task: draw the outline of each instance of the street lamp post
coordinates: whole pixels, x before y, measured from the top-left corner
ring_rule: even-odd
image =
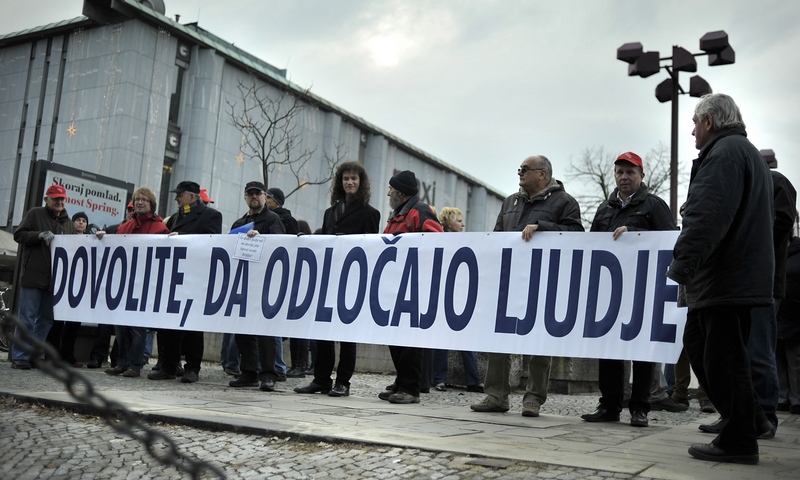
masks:
[[[735,60],[735,53],[729,44],[727,34],[723,31],[713,31],[705,34],[700,40],[700,48],[704,53],[693,54],[679,46],[673,46],[672,56],[660,58],[657,51],[644,52],[641,43],[626,43],[617,50],[617,59],[628,63],[628,76],[648,77],[657,73],[664,67],[670,77],[656,87],[655,96],[662,103],[672,100],[671,111],[671,152],[670,175],[670,207],[673,219],[677,221],[678,159],[678,95],[687,93],[694,97],[699,97],[712,91],[708,83],[698,75],[691,77],[689,92],[684,91],[679,82],[679,71],[697,72],[696,56],[708,55],[710,66],[734,64]],[[662,67],[660,62],[671,62]]]

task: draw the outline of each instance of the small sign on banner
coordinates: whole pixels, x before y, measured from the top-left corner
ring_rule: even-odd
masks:
[[[243,233],[239,233],[233,254],[233,258],[240,259],[252,262],[260,262],[261,260],[266,240],[265,236],[258,235],[250,237]]]

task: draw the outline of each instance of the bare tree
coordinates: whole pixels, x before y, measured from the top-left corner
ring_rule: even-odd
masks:
[[[609,197],[615,188],[614,170],[613,165],[618,153],[609,153],[602,147],[586,148],[582,153],[580,160],[576,163],[571,162],[567,175],[570,180],[577,181],[583,184],[585,188],[579,193],[573,195],[581,206],[584,225],[589,226],[599,205]],[[670,152],[666,144],[661,142],[643,157],[645,168],[645,182],[648,186],[649,192],[662,197],[669,194],[670,176]],[[685,185],[688,180],[688,174],[679,172],[678,185]],[[572,192],[579,191],[573,187]]]
[[[285,198],[308,185],[319,185],[327,183],[332,178],[335,166],[347,156],[348,150],[344,145],[336,144],[333,152],[323,151],[326,168],[316,169],[310,174],[307,165],[316,152],[317,146],[303,147],[302,128],[298,121],[305,109],[310,108],[302,99],[308,98],[310,89],[306,89],[299,93],[258,82],[256,76],[251,76],[249,81],[238,80],[237,86],[240,96],[240,102],[226,100],[228,114],[234,127],[242,133],[241,153],[245,159],[256,160],[261,164],[264,184],[270,186],[269,178],[276,168],[287,167],[296,181],[293,187],[285,189]]]

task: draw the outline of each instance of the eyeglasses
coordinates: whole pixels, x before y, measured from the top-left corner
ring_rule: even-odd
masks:
[[[521,175],[525,174],[530,171],[543,171],[546,169],[540,168],[531,168],[527,166],[523,166],[517,169],[517,171],[519,175]]]
[[[143,203],[145,202],[150,203],[150,200],[146,198],[136,198],[132,201],[134,201],[134,203]]]

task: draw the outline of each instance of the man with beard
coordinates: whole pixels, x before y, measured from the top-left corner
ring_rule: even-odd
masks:
[[[260,390],[270,392],[274,391],[277,374],[275,370],[275,363],[277,348],[276,337],[238,333],[234,335],[234,340],[241,357],[240,367],[241,371],[239,378],[229,382],[230,387],[255,387],[260,385]],[[249,238],[261,234],[286,234],[284,225],[279,216],[266,207],[266,189],[263,183],[256,181],[246,183],[244,198],[249,210],[244,216],[234,222],[232,230],[253,222],[253,227],[246,233]],[[259,362],[261,366],[260,373],[258,369]]]
[[[390,207],[394,210],[384,230],[384,234],[395,234],[413,232],[443,232],[443,229],[431,207],[421,201],[417,195],[418,191],[417,180],[413,172],[407,170],[398,173],[390,179],[388,194]],[[422,348],[404,346],[389,346],[392,358],[397,374],[395,383],[379,394],[379,398],[398,404],[419,403],[420,381],[422,376],[423,352]]]

